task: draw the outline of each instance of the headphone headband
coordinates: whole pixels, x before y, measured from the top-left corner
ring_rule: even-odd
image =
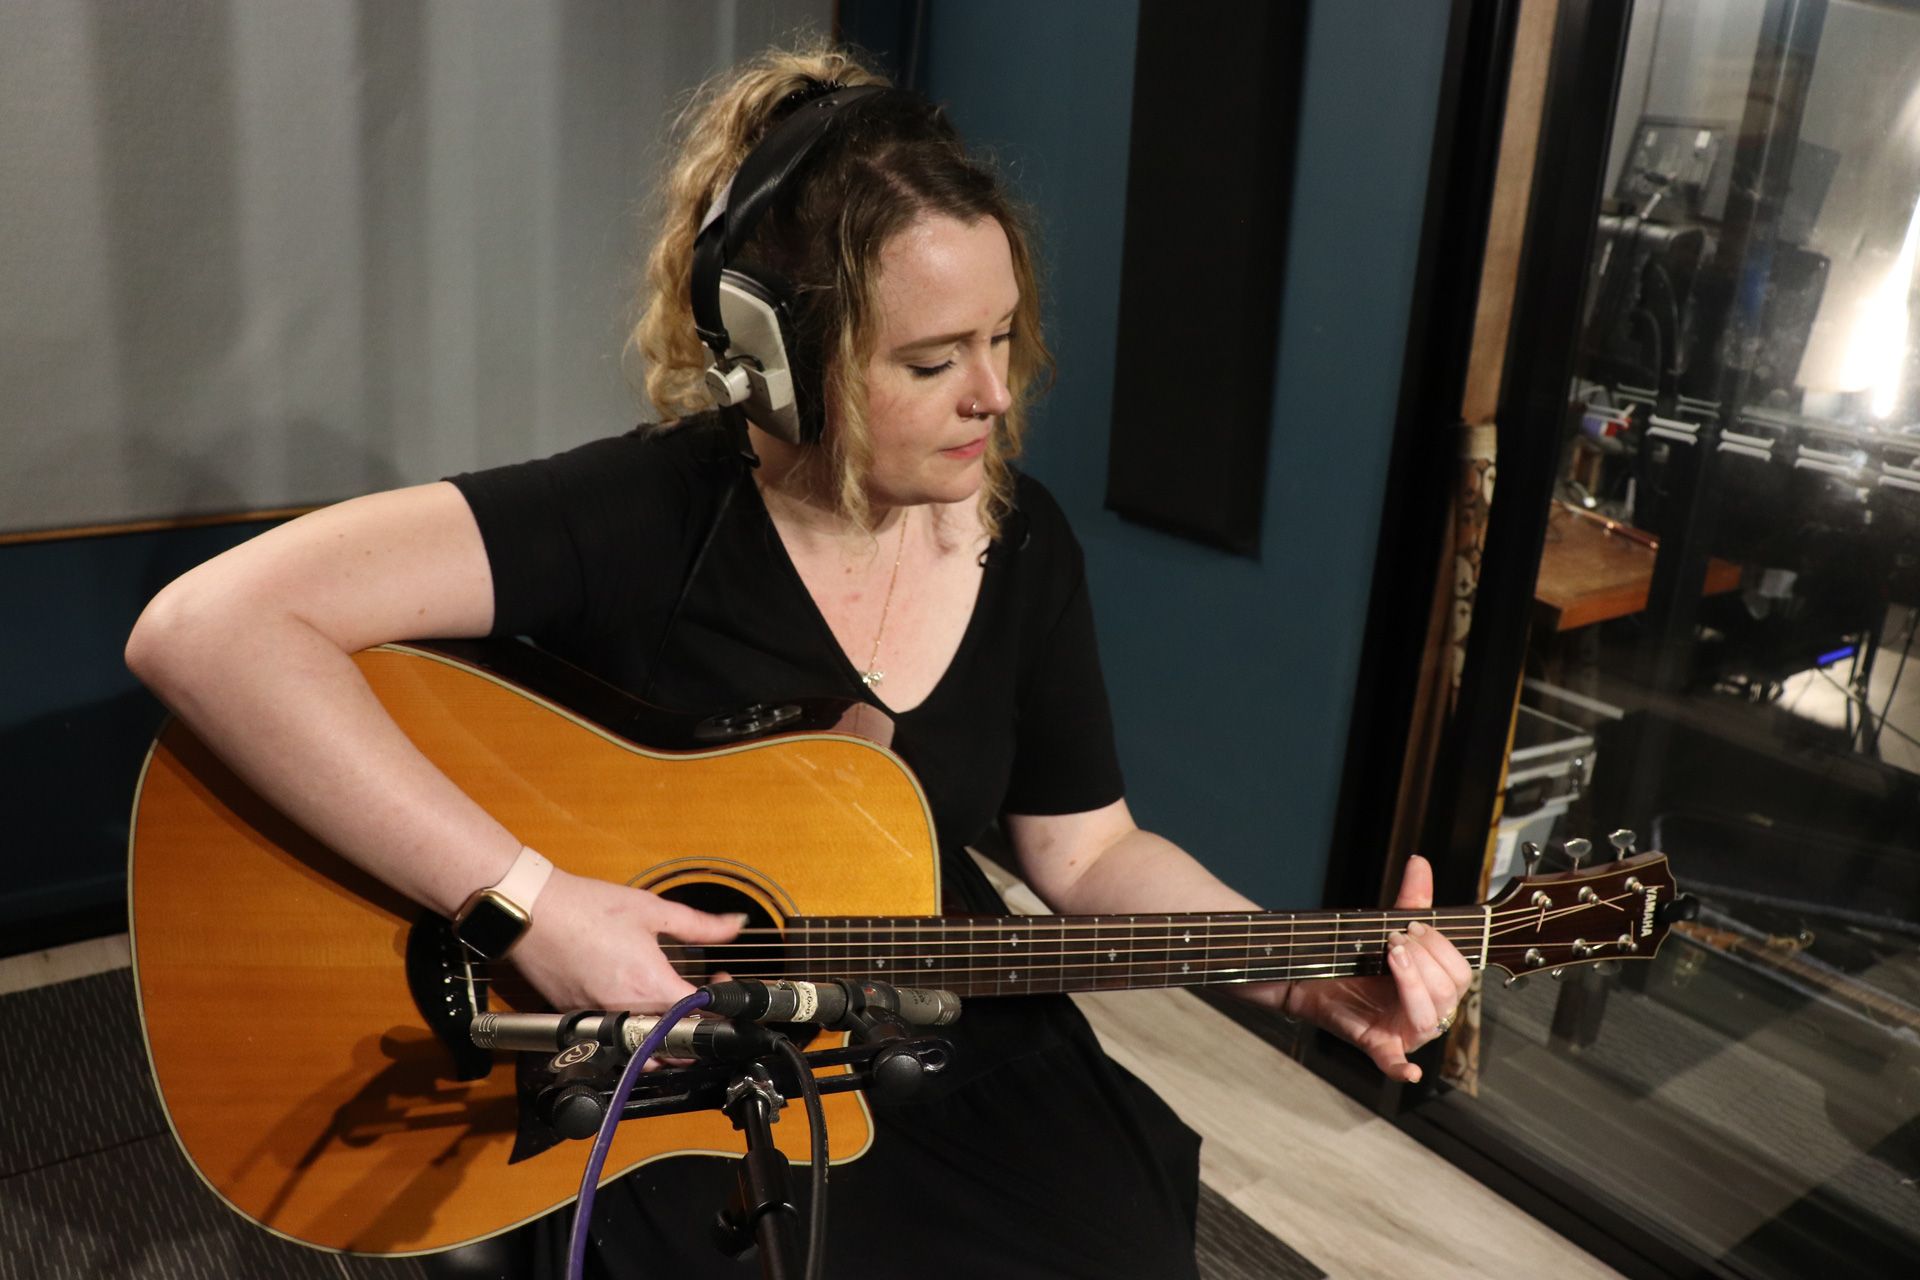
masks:
[[[773,127],[745,161],[711,208],[694,245],[690,301],[701,340],[723,361],[727,355],[729,338],[719,307],[720,276],[745,243],[785,184],[804,164],[846,106],[892,90],[875,85],[844,88],[813,82],[790,96],[800,97],[798,108]],[[827,91],[804,98],[814,84]]]

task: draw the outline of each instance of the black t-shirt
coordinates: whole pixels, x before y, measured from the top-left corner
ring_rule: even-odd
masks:
[[[869,1154],[834,1171],[829,1266],[835,1275],[1032,1278],[1191,1277],[1198,1139],[1143,1085],[1109,1059],[1065,996],[972,1000],[950,1035],[956,1064],[913,1101],[873,1107],[877,1136]],[[705,415],[670,429],[643,428],[544,460],[453,477],[478,520],[494,580],[496,634],[521,636],[659,705],[703,715],[784,697],[823,693],[885,705],[858,677],[793,567],[756,489],[714,418]],[[940,842],[946,912],[1005,910],[965,850],[1001,813],[1058,814],[1098,809],[1123,795],[1080,550],[1059,508],[1040,484],[1022,475],[1001,537],[989,548],[972,618],[948,670],[922,703],[896,715],[892,747],[913,768],[927,795]],[[725,1262],[706,1241],[704,1227],[733,1183],[733,1162],[693,1156],[649,1164],[604,1189],[595,1210],[589,1276],[751,1277],[759,1264]],[[473,1273],[551,1276],[568,1215],[554,1214],[487,1246]]]
[[[822,693],[886,704],[863,685],[794,568],[752,482],[714,419],[700,416],[672,429],[642,428],[543,460],[454,477],[479,523],[494,581],[496,634],[529,636],[549,650],[644,698],[677,710],[705,715],[784,697]],[[1060,815],[1103,807],[1123,794],[1080,549],[1055,501],[1035,479],[1017,477],[1014,512],[988,553],[971,621],[947,671],[921,704],[896,714],[893,748],[911,766],[926,792],[941,845],[950,910],[1001,910],[962,852],[1004,812]]]

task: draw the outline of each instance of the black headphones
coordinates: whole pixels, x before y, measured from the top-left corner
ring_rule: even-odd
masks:
[[[825,425],[820,370],[810,368],[795,339],[796,300],[788,283],[763,267],[732,262],[768,208],[852,104],[891,91],[884,86],[843,87],[811,81],[794,95],[799,107],[769,131],[717,198],[694,242],[690,299],[698,335],[715,356],[705,381],[718,406],[743,412],[746,418],[779,438],[805,445],[819,440]]]

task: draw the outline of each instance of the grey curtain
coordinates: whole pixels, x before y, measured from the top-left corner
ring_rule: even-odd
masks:
[[[159,3],[12,0],[0,5],[0,533],[313,503],[548,451],[626,427],[641,416],[620,363],[646,210],[671,113],[700,79],[766,44],[829,31],[832,0],[516,3],[505,0],[199,0]]]

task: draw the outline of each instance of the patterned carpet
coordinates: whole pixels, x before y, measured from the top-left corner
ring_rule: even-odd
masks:
[[[424,1274],[418,1263],[335,1256],[280,1240],[233,1214],[202,1184],[174,1143],[149,1084],[130,971],[122,970],[0,997],[0,1280],[203,1280],[269,1276],[289,1280],[414,1279]],[[1198,1265],[1204,1280],[1318,1280],[1325,1275],[1209,1188],[1203,1187],[1198,1226]]]

